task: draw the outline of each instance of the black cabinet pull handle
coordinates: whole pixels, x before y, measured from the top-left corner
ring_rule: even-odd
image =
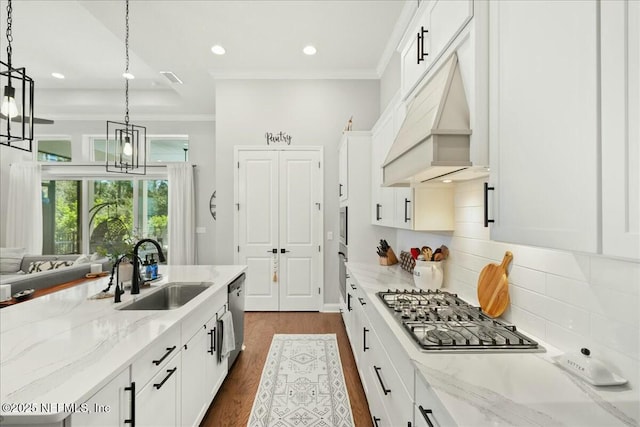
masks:
[[[376,427],[378,427],[378,422],[382,420],[381,419],[374,416],[373,419],[375,426]]]
[[[419,64],[423,61],[425,56],[429,56],[427,55],[429,54],[424,52],[424,44],[425,34],[429,32],[428,31],[427,29],[426,31],[422,25],[420,32],[417,33],[417,64]]]
[[[175,346],[166,348],[166,349],[167,352],[158,360],[153,360],[153,363],[157,366],[161,364],[169,355],[172,352],[178,347]]]
[[[350,287],[354,290],[355,290],[358,288],[352,283],[351,282]]]
[[[363,352],[367,352],[365,351],[369,349],[369,347],[367,346],[366,339],[366,335],[368,331],[370,330],[365,327],[363,327]]]
[[[381,204],[377,203],[376,206],[376,220],[378,221],[382,219],[380,213]]]
[[[426,409],[426,411],[420,404],[419,409],[422,415],[427,423],[429,427],[435,427],[429,418],[428,414],[432,414],[434,412],[430,409]]]
[[[494,191],[496,187],[490,187],[488,183],[486,181],[484,184],[484,226],[485,228],[489,226],[489,223],[494,223],[496,219],[489,219],[488,204],[488,192],[490,191]]]
[[[290,250],[282,249],[280,251],[281,254],[292,252]]]
[[[358,297],[358,299],[359,301],[362,306],[366,305],[366,302],[364,302],[364,299],[360,297]]]
[[[341,197],[343,195],[342,190],[343,184],[339,184],[339,196]]]
[[[216,329],[215,327],[209,331],[208,334],[210,337],[210,348],[208,351],[209,354],[213,355],[216,350],[215,339],[215,335]]]
[[[154,387],[159,390],[170,377],[177,371],[177,367],[176,367],[172,369],[169,369],[166,371],[168,374],[160,383],[156,384],[154,384]]]
[[[352,311],[351,303],[351,299],[352,297],[350,293],[347,293],[347,307],[348,311]]]
[[[389,394],[391,391],[391,390],[386,388],[379,373],[380,370],[381,372],[381,368],[374,365],[374,369],[376,373],[378,379],[382,389],[385,395]]]
[[[412,219],[408,217],[408,203],[411,203],[411,200],[405,198],[404,205],[404,221],[405,223],[411,220]]]
[[[135,388],[135,382],[131,382],[130,386],[123,389],[126,391],[131,391],[130,412],[130,417],[131,418],[123,420],[125,424],[129,424],[133,427],[135,427],[135,397],[136,393]]]

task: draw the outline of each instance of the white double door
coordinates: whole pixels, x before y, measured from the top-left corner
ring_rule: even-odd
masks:
[[[245,310],[250,311],[319,311],[322,300],[323,275],[321,238],[322,234],[322,174],[320,149],[295,150],[291,149],[269,150],[250,150],[238,148],[236,152],[237,164],[236,196],[237,252],[236,262],[248,265],[245,299]]]

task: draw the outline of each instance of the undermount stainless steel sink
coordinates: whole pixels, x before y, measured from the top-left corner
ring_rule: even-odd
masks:
[[[211,284],[202,283],[170,283],[158,290],[137,300],[132,303],[122,307],[120,310],[169,310],[179,308],[207,289]]]

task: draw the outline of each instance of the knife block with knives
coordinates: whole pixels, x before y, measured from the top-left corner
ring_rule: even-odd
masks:
[[[380,265],[386,266],[390,266],[399,262],[393,250],[388,244],[386,240],[380,240],[380,245],[377,249],[377,253],[379,257],[379,261]]]

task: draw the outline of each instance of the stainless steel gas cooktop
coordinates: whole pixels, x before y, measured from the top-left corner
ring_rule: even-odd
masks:
[[[423,351],[465,351],[482,352],[486,351],[507,352],[512,351],[528,352],[545,351],[537,342],[517,331],[516,327],[490,317],[483,312],[480,307],[475,307],[467,303],[454,294],[445,291],[417,290],[388,290],[376,293],[412,338]]]

